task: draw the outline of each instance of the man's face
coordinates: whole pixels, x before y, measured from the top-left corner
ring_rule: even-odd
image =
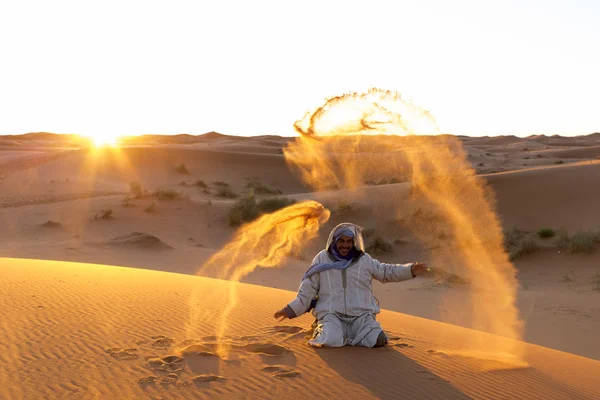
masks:
[[[346,256],[349,253],[353,246],[353,238],[348,236],[342,235],[338,240],[336,244],[337,249],[338,253],[342,256]]]

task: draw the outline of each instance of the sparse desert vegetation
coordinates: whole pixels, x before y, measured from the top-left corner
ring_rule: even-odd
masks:
[[[208,187],[206,183],[202,180],[197,180],[195,183],[196,186],[200,188],[206,188]]]
[[[356,203],[352,201],[345,199],[341,199],[343,200],[338,201],[336,205],[335,211],[339,213],[347,213],[356,209]]]
[[[509,255],[509,259],[513,260],[524,255],[532,253],[539,248],[533,235],[527,232],[512,228],[504,231],[504,246]]]
[[[365,252],[372,254],[380,254],[392,252],[394,248],[393,244],[386,239],[382,236],[378,234],[374,234],[369,240],[366,240],[365,247]]]
[[[513,228],[504,232],[504,245],[508,253],[511,260],[533,252],[541,247],[546,248],[552,248],[565,249],[569,254],[581,253],[588,254],[593,252],[598,242],[600,242],[600,229],[594,229],[579,231],[570,236],[567,231],[563,228],[556,231],[550,228],[543,228],[537,231],[535,235],[529,232],[524,231]],[[550,239],[554,239],[549,242],[545,242]],[[539,242],[536,238],[540,238]]]
[[[543,239],[548,238],[554,237],[556,233],[553,229],[547,228],[541,228],[537,233],[538,236]]]
[[[215,195],[218,197],[230,199],[238,198],[240,196],[232,190],[229,186],[220,186],[220,188],[219,186]]]
[[[155,212],[156,206],[155,202],[152,202],[152,203],[145,208],[144,207],[144,212],[148,213],[152,213]]]
[[[189,173],[189,171],[185,163],[180,163],[175,169],[175,171],[181,174],[188,175]]]
[[[130,193],[136,198],[142,197],[144,193],[143,189],[140,183],[136,181],[132,181],[134,182],[130,182]]]
[[[588,254],[592,252],[595,248],[597,242],[600,241],[600,230],[587,230],[585,231],[579,231],[570,237],[569,240],[567,249],[569,253],[583,253]]]
[[[282,197],[266,198],[257,202],[253,195],[249,195],[241,198],[232,206],[228,214],[229,226],[238,226],[245,222],[249,222],[255,219],[262,214],[273,212],[295,203],[295,200]]]
[[[49,220],[42,224],[41,225],[42,227],[47,228],[57,228],[62,227],[62,224],[59,222],[51,220]]]
[[[254,194],[271,194],[275,195],[282,194],[282,190],[270,186],[265,184],[258,179],[254,178],[245,187],[252,190]]]
[[[108,220],[113,218],[113,210],[111,209],[107,209],[103,210],[100,210],[96,215],[95,213],[94,219],[97,220],[101,219],[104,220]]]
[[[181,193],[172,189],[168,189],[164,188],[162,189],[158,189],[155,193],[154,195],[160,200],[176,200],[180,198],[181,197]]]

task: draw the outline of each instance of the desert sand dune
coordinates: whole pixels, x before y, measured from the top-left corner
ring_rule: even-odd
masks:
[[[1,295],[6,312],[0,325],[3,372],[0,376],[0,394],[2,398],[54,398],[123,397],[214,398],[249,397],[272,398],[341,397],[356,398],[499,398],[592,399],[600,396],[597,377],[600,373],[600,362],[532,345],[522,343],[523,359],[496,358],[471,352],[468,344],[487,339],[483,333],[392,312],[382,312],[380,319],[391,338],[391,346],[381,349],[348,348],[343,351],[332,349],[313,349],[306,345],[305,330],[312,320],[306,316],[287,324],[277,324],[271,316],[274,305],[286,303],[294,293],[238,283],[239,302],[229,320],[226,337],[213,337],[217,316],[227,300],[211,294],[226,291],[227,282],[154,271],[72,263],[8,259],[0,259],[3,275]],[[218,343],[227,345],[228,353],[218,351]],[[201,322],[189,324],[190,316],[199,316]]]
[[[583,159],[600,159],[600,145],[598,146],[589,146],[581,148],[577,148],[561,150],[543,150],[539,153],[549,157],[560,158]]]
[[[395,398],[399,392],[408,397],[455,398],[549,398],[595,398],[598,388],[575,373],[551,369],[568,364],[575,370],[597,371],[597,361],[527,345],[536,367],[489,372],[495,364],[457,356],[459,337],[473,331],[458,329],[453,343],[453,327],[384,311],[380,320],[398,337],[383,354],[347,348],[340,352],[316,352],[306,346],[302,330],[311,324],[308,316],[293,322],[289,330],[271,320],[274,305],[283,306],[294,293],[242,285],[260,304],[245,304],[230,343],[244,361],[240,364],[215,357],[214,316],[207,318],[193,336],[182,330],[189,316],[190,297],[201,278],[93,265],[8,260],[2,261],[2,276],[13,276],[17,264],[24,271],[50,265],[49,273],[31,273],[33,283],[19,292],[6,309],[16,314],[37,297],[51,298],[58,292],[63,314],[13,317],[31,332],[1,343],[3,361],[8,359],[12,376],[24,377],[14,398],[27,398],[26,393],[41,393],[41,397],[79,396],[102,397],[119,392],[128,397],[230,397],[244,393],[264,393],[266,397],[303,395]],[[406,224],[410,215],[389,215],[390,206],[402,203],[411,190],[409,182],[384,180],[370,182],[353,193],[344,189],[312,192],[287,165],[280,151],[291,139],[269,136],[242,138],[213,133],[200,136],[182,135],[168,140],[153,135],[122,149],[68,150],[46,145],[50,136],[29,138],[0,150],[0,256],[117,265],[192,275],[231,238],[236,228],[228,225],[228,212],[238,199],[218,196],[219,190],[226,187],[241,197],[250,192],[252,182],[260,182],[294,200],[318,200],[333,212],[330,219],[302,253],[283,262],[277,269],[257,269],[242,282],[294,291],[314,254],[321,249],[331,227],[348,219],[386,239],[390,248],[372,255],[385,262],[428,261],[429,249],[415,238]],[[600,167],[595,157],[598,146],[593,136],[573,139],[553,137],[549,146],[544,138],[463,138],[471,164],[495,192],[502,226],[535,232],[541,228],[566,228],[569,232],[600,227],[597,205]],[[542,249],[515,260],[519,281],[517,305],[525,322],[524,341],[600,360],[595,338],[600,322],[597,296],[598,254],[569,254],[542,240]],[[446,278],[419,279],[399,285],[374,284],[382,308],[439,321],[452,321],[442,300],[465,301],[461,283]],[[62,350],[53,351],[22,339],[44,334],[43,328],[60,329],[50,342]],[[172,200],[158,197],[153,193],[158,189],[179,194]],[[58,367],[67,369],[68,380],[60,380],[51,372]],[[143,192],[138,196],[130,192],[130,182],[139,182]],[[24,370],[26,361],[38,369],[27,379]],[[100,359],[109,364],[106,370],[94,370]],[[81,321],[68,322],[70,307]],[[9,281],[26,285],[30,275]],[[382,362],[382,369],[358,368]],[[63,291],[52,285],[71,282]],[[46,305],[37,303],[33,309],[47,311]],[[257,193],[257,199],[276,195]],[[72,364],[84,368],[83,377]],[[3,317],[2,329],[11,329]],[[0,381],[3,388],[12,386],[5,381]],[[75,299],[86,299],[81,307]],[[243,363],[253,365],[250,373]],[[330,388],[327,379],[337,382]]]
[[[544,227],[549,227],[557,229],[563,227],[570,230],[596,228],[600,226],[600,210],[597,199],[600,199],[600,162],[595,161],[576,164],[486,175],[486,179],[496,194],[498,211],[505,227],[516,227],[536,231]]]

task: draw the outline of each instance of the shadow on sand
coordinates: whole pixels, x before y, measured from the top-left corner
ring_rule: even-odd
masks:
[[[458,399],[471,399],[468,395],[464,394],[449,382],[434,374],[424,367],[396,350],[387,347],[374,349],[358,347],[346,347],[342,349],[328,348],[316,348],[315,353],[337,373],[346,380],[362,386],[375,396],[382,399],[406,399],[429,398]]]

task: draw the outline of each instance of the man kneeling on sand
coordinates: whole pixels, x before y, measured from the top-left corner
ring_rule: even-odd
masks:
[[[330,233],[325,250],[318,253],[302,279],[297,297],[285,307],[275,313],[274,317],[280,320],[297,317],[311,310],[316,319],[316,327],[309,345],[317,347],[337,347],[346,346],[383,347],[387,342],[387,338],[375,317],[380,311],[377,299],[373,296],[372,279],[374,278],[384,283],[401,281],[411,279],[427,271],[425,263],[393,264],[382,263],[364,252],[364,244],[360,228],[352,223],[342,223],[334,228]]]

